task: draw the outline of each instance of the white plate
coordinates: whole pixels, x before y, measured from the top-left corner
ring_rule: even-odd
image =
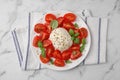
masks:
[[[80,15],[75,13],[76,12],[72,12],[74,13],[77,15],[77,19],[76,22],[79,26],[84,27],[86,28],[88,32],[87,43],[85,46],[85,48],[83,52],[81,53],[83,54],[79,59],[75,60],[71,63],[69,64],[65,64],[67,65],[63,67],[59,67],[52,65],[48,64],[44,64],[39,60],[40,50],[38,48],[32,47],[32,50],[35,55],[36,55],[38,60],[44,67],[55,70],[59,70],[59,71],[71,69],[80,64],[86,57],[89,51],[91,43],[91,39],[90,32],[88,27],[81,17],[80,16]],[[31,15],[31,24],[32,32],[31,33],[32,37],[31,35],[31,40],[32,42],[33,38],[36,34],[34,31],[34,25],[39,22],[44,22],[45,21],[44,18],[45,14],[50,13],[52,13],[58,16],[62,16],[66,13],[71,11],[50,11],[48,12],[41,12],[43,13],[39,12],[33,12]]]

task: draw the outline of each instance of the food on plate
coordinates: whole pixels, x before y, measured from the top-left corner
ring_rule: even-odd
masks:
[[[68,64],[70,64],[76,60],[81,57],[84,50],[87,42],[86,39],[89,34],[88,33],[87,29],[83,27],[76,23],[77,16],[73,13],[69,13],[71,12],[67,13],[66,13],[62,16],[58,16],[54,14],[50,13],[47,14],[43,17],[45,17],[45,21],[44,23],[40,22],[35,24],[34,29],[35,35],[32,43],[35,48],[39,48],[41,52],[40,53],[39,57],[41,62],[45,64],[49,64],[54,65],[58,67],[63,67],[67,65]]]

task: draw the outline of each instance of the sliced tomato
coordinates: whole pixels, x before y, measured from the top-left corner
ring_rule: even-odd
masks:
[[[46,53],[47,57],[52,57],[53,56],[54,48],[51,44],[50,46],[46,48]]]
[[[40,53],[40,59],[42,63],[48,63],[50,60],[51,59],[47,57],[43,57]]]
[[[42,40],[42,41],[49,38],[49,33],[48,33],[44,31],[41,32]]]
[[[75,50],[79,50],[80,49],[80,45],[78,44],[73,44],[70,49],[74,51]]]
[[[72,51],[68,50],[64,51],[62,53],[62,58],[63,60],[67,60],[71,58],[70,57],[72,53]]]
[[[33,40],[33,45],[34,47],[38,47],[38,42],[42,40],[42,37],[40,36],[35,36]]]
[[[81,29],[80,27],[80,32],[83,38],[86,38],[88,36],[88,32],[87,29],[82,27]]]
[[[75,34],[76,33],[80,33],[79,29],[74,29]]]
[[[53,57],[58,59],[62,59],[62,56],[60,51],[59,50],[55,50],[53,54]]]
[[[56,59],[55,58],[54,65],[60,67],[64,67],[65,65],[65,64],[64,60]]]
[[[81,34],[76,38],[79,38],[80,44],[82,43],[82,38],[83,38]]]
[[[49,22],[46,22],[45,24],[47,28],[46,32],[47,31],[49,33],[51,33],[52,29]]]
[[[76,15],[72,13],[68,13],[64,15],[64,18],[72,22],[76,20]]]
[[[45,21],[50,22],[53,20],[56,20],[56,16],[53,14],[50,13],[45,16]]]
[[[70,60],[75,60],[82,56],[82,55],[79,50],[75,50],[77,51],[73,51],[70,58],[72,59]]]
[[[63,28],[68,29],[66,30],[73,29],[75,28],[73,24],[72,23],[68,21],[64,21],[63,24]]]
[[[52,43],[49,39],[45,40],[43,42],[43,47],[45,47],[45,48],[53,44]]]
[[[58,17],[57,19],[59,26],[62,26],[63,20],[64,22],[64,17]]]
[[[35,25],[34,30],[36,33],[41,33],[39,32],[43,31],[47,29],[45,25],[41,23],[39,23]]]

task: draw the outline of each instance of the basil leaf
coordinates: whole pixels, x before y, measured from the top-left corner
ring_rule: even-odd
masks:
[[[74,31],[71,29],[69,29],[69,34],[72,36],[74,36]]]
[[[71,37],[71,40],[74,41],[75,37]]]
[[[70,60],[66,60],[65,63],[67,64],[72,63]]]
[[[83,45],[86,44],[86,39],[84,38],[83,37],[82,42]]]
[[[54,64],[54,63],[53,59],[50,59],[50,63],[53,64]]]
[[[43,47],[43,45],[41,41],[38,42],[38,47],[41,48]]]
[[[79,27],[77,23],[74,24],[74,25],[77,29]]]
[[[41,53],[42,57],[46,57],[45,50],[44,48],[41,48]]]
[[[80,48],[80,52],[84,52],[83,51],[85,47],[85,45],[82,45]]]
[[[79,44],[80,42],[79,38],[75,38],[74,41],[74,43]]]
[[[50,23],[50,25],[52,28],[53,29],[57,28],[58,26],[58,21],[56,20],[52,20]]]
[[[75,37],[79,36],[79,33],[77,33],[74,35]]]

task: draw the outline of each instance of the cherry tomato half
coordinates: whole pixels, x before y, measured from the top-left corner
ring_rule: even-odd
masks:
[[[71,58],[70,57],[72,53],[72,51],[68,50],[64,51],[62,53],[62,58],[63,60],[67,60]]]
[[[88,36],[88,32],[87,29],[82,27],[81,29],[80,27],[80,32],[83,38],[86,38]]]
[[[36,33],[41,33],[39,32],[43,31],[47,29],[45,25],[41,23],[39,23],[35,25],[34,30]]]
[[[53,57],[58,59],[62,59],[62,56],[60,51],[59,50],[55,50],[53,53]]]
[[[51,33],[52,29],[49,22],[46,22],[45,24],[47,28],[46,32],[47,31],[49,33]]]
[[[70,60],[75,60],[79,58],[81,55],[82,57],[82,55],[79,50],[75,50],[77,51],[73,51],[70,58],[72,59]]]
[[[65,65],[65,64],[64,60],[56,59],[55,58],[54,65],[60,67],[64,67]]]
[[[40,59],[42,62],[43,63],[48,63],[50,60],[51,59],[47,57],[43,57],[40,53]]]
[[[66,13],[64,16],[64,18],[72,22],[76,20],[76,15],[72,13]]]
[[[53,20],[56,20],[56,16],[53,14],[50,13],[45,16],[45,21],[50,22]]]
[[[44,40],[43,43],[43,47],[45,47],[45,48],[53,44],[52,43],[51,41],[47,39],[48,40]]]
[[[41,32],[42,40],[42,41],[49,38],[49,33],[48,33],[44,31]]]
[[[59,27],[60,25],[61,27],[64,20],[64,17],[58,17],[57,19]]]
[[[78,44],[73,44],[70,49],[73,51],[75,50],[79,50],[80,49],[80,45]]]
[[[51,44],[50,46],[46,48],[46,54],[48,58],[49,56],[49,58],[53,56],[54,48]]]
[[[34,47],[38,47],[38,42],[42,40],[42,37],[40,36],[35,36],[33,40],[33,45]]]
[[[73,29],[75,28],[73,24],[70,22],[67,21],[63,22],[63,28],[68,29],[66,30]]]

